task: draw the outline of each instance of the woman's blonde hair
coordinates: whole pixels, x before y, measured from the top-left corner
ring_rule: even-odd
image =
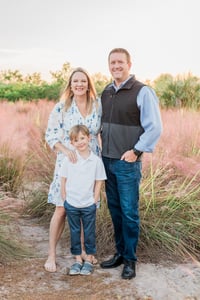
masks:
[[[95,103],[96,101],[97,95],[95,87],[92,79],[87,72],[87,71],[80,67],[74,69],[71,74],[69,78],[68,82],[62,93],[61,97],[61,101],[64,101],[65,105],[65,111],[67,111],[71,105],[73,100],[74,93],[73,92],[71,89],[71,84],[73,75],[77,72],[81,72],[86,75],[88,81],[87,100],[87,109],[88,113],[91,113],[94,101]]]

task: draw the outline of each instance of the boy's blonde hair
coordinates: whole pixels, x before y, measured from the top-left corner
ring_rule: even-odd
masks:
[[[80,132],[84,135],[88,136],[88,137],[90,136],[89,129],[84,125],[77,125],[73,126],[70,130],[69,135],[70,141],[71,141],[75,140]]]

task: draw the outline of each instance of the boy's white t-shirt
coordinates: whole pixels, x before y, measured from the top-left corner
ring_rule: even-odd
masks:
[[[91,151],[90,156],[86,159],[82,158],[76,150],[77,158],[77,163],[72,163],[66,156],[63,160],[59,175],[63,177],[67,178],[66,187],[66,201],[71,205],[75,207],[80,208],[87,207],[94,204],[94,188],[95,180],[103,180],[107,179],[103,163],[101,159]]]

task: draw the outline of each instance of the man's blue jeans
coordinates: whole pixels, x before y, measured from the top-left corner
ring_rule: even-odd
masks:
[[[95,254],[96,252],[96,227],[95,229],[96,223],[96,204],[92,204],[91,206],[82,208],[77,208],[72,206],[66,201],[65,200],[64,205],[67,215],[68,222],[70,230],[71,242],[71,253],[74,255],[80,255],[82,251],[81,246],[81,221],[83,225],[84,237],[84,243],[86,254]]]
[[[141,177],[141,161],[130,163],[123,160],[114,159],[103,157],[103,160],[107,176],[107,179],[105,183],[108,206],[111,216],[114,228],[116,248],[117,252],[122,255],[124,259],[132,261],[137,261],[136,250],[138,242],[139,236],[139,206],[138,208],[139,200],[139,188]]]

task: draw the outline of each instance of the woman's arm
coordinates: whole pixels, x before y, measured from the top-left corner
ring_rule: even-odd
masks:
[[[67,200],[66,199],[66,186],[67,178],[63,177],[61,177],[61,196],[63,201]]]
[[[70,161],[75,162],[76,162],[76,156],[75,152],[66,147],[63,143],[62,145],[63,137],[63,115],[62,117],[63,111],[63,104],[61,103],[57,103],[54,107],[49,116],[48,123],[45,135],[45,139],[48,144],[52,150],[56,152],[60,151],[61,152],[66,156],[68,157]]]

